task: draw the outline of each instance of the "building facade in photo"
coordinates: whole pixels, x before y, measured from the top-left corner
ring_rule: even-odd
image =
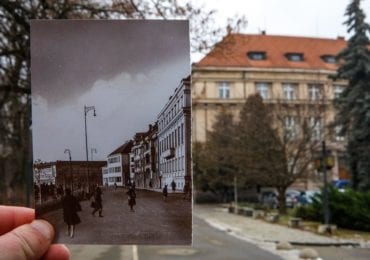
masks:
[[[61,185],[66,188],[69,188],[74,190],[78,189],[88,191],[88,186],[90,189],[96,185],[102,185],[102,173],[101,169],[106,165],[106,161],[61,161],[57,160],[59,161],[53,162],[40,163],[34,165],[34,180],[36,184],[49,183],[43,181],[43,177],[44,173],[51,173],[52,176],[54,176],[54,182],[50,182],[57,186]],[[41,172],[41,176],[39,175]]]
[[[157,119],[158,123],[158,140],[159,170],[161,182],[161,187],[167,184],[170,188],[173,180],[176,184],[176,190],[183,190],[185,183],[191,184],[191,114],[190,77],[187,78],[182,80],[180,84],[175,90],[173,94],[159,114]]]
[[[146,183],[145,176],[145,171],[144,150],[144,143],[145,133],[143,132],[138,132],[140,133],[136,133],[133,139],[133,144],[130,155],[130,175],[132,179],[132,182],[135,183],[136,187],[139,188],[144,188]]]
[[[192,133],[193,142],[204,142],[207,137],[207,131],[211,131],[217,114],[223,106],[231,112],[236,120],[248,96],[259,92],[265,103],[271,105],[284,104],[290,106],[294,116],[286,118],[285,130],[293,129],[302,115],[293,112],[301,107],[321,103],[323,108],[319,115],[311,115],[310,121],[315,122],[315,128],[314,132],[316,141],[325,140],[330,151],[334,158],[334,166],[331,172],[331,180],[350,178],[342,159],[344,152],[345,140],[337,128],[333,131],[328,128],[335,115],[333,104],[333,99],[341,93],[346,86],[346,81],[334,81],[329,77],[335,74],[338,67],[338,62],[335,57],[346,45],[344,38],[330,39],[267,35],[263,33],[259,35],[228,34],[210,53],[192,67],[192,114],[193,118]],[[316,186],[315,181],[311,182],[305,181],[301,184],[308,188]],[[322,179],[316,181],[321,183]]]
[[[107,162],[107,166],[102,168],[103,176],[103,184],[109,186],[114,186],[115,184],[118,186],[123,186],[125,187],[129,185],[130,181],[130,154],[133,143],[133,141],[129,140],[108,155]]]

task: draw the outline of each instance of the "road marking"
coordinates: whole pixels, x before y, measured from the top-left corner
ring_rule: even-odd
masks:
[[[137,245],[133,245],[133,260],[139,260],[138,249]]]
[[[164,255],[181,256],[188,256],[193,255],[199,251],[194,249],[180,248],[173,248],[171,249],[162,249],[157,251],[158,254],[160,255]]]

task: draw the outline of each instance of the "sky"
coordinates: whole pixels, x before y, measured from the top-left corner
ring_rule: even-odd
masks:
[[[187,21],[99,21],[55,20],[53,21],[31,21],[31,71],[32,105],[33,159],[45,161],[68,160],[68,155],[63,153],[66,148],[71,150],[72,160],[85,160],[84,105],[95,107],[97,116],[93,117],[93,110],[87,113],[88,150],[95,148],[98,152],[93,154],[94,160],[106,160],[108,154],[134,136],[136,132],[148,131],[148,125],[155,122],[159,113],[183,78],[190,74],[190,62],[188,25]]]
[[[233,17],[236,15],[244,15],[248,21],[247,27],[244,29],[243,33],[259,34],[264,29],[267,34],[276,35],[308,36],[311,37],[336,38],[339,36],[349,37],[343,24],[345,20],[344,13],[350,0],[210,0],[198,0],[193,2],[200,6],[202,3],[207,10],[212,9],[216,10],[216,24],[224,27],[228,17]],[[362,0],[362,7],[367,16],[366,22],[370,23],[370,0]],[[199,54],[192,54],[192,61],[196,62],[205,55]]]

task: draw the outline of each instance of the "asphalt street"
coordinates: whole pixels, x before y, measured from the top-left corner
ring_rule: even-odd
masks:
[[[199,218],[194,216],[193,220],[194,234],[194,239],[193,246],[116,246],[93,246],[69,245],[72,255],[72,259],[85,259],[100,260],[111,259],[140,260],[144,259],[167,260],[174,259],[178,260],[185,259],[223,260],[227,259],[262,260],[279,260],[281,258],[261,249],[254,245],[239,239],[235,238],[224,232],[215,229]]]

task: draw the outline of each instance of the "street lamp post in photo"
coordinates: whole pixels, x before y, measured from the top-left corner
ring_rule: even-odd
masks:
[[[97,149],[95,148],[91,148],[91,161],[93,161],[93,153],[97,154]]]
[[[89,111],[93,111],[93,115],[95,118],[96,114],[96,111],[94,106],[86,106],[85,104],[84,109],[84,114],[85,132],[85,147],[86,153],[87,171],[87,190],[89,194],[90,192],[89,174],[89,163],[88,150],[88,146],[87,129],[87,122],[86,118]]]
[[[64,153],[68,153],[69,157],[69,163],[70,173],[71,183],[70,183],[72,195],[73,193],[73,182],[74,182],[72,170],[71,153],[70,149],[65,149]]]

